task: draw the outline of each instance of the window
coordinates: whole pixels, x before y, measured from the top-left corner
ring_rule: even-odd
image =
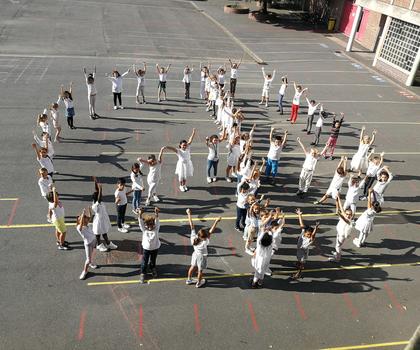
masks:
[[[416,25],[402,21],[396,18],[392,18],[380,55],[381,58],[409,72],[413,65],[415,58],[420,46],[420,27]]]

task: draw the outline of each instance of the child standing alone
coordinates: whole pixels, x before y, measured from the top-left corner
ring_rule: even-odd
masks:
[[[119,178],[117,182],[117,188],[115,192],[115,201],[117,212],[117,221],[118,231],[122,233],[127,233],[129,227],[131,226],[125,223],[125,216],[127,205],[127,195],[134,191],[133,190],[127,191],[126,188],[126,180],[123,178]]]

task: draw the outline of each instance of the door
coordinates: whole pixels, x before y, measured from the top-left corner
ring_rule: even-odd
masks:
[[[353,1],[351,0],[346,0],[343,6],[342,17],[341,16],[340,27],[340,32],[342,32],[346,35],[348,36],[350,34],[352,26],[354,21],[356,9],[357,7],[353,5]]]

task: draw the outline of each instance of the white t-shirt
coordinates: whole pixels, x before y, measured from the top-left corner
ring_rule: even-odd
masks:
[[[48,156],[44,157],[41,157],[38,161],[41,166],[42,167],[46,168],[48,173],[49,174],[54,172],[54,167],[51,158]]]
[[[323,124],[323,122],[324,118],[320,115],[316,123],[316,127],[321,128],[322,128]]]
[[[244,182],[242,182],[238,184],[237,189],[237,202],[236,204],[238,208],[245,209],[247,197],[248,197],[248,191],[243,193],[243,192],[240,191],[240,188],[243,183]]]
[[[209,142],[208,147],[209,152],[207,160],[217,161],[219,158],[219,143],[216,144]]]
[[[132,172],[131,171],[130,178],[132,182],[132,189],[135,190],[143,190],[144,188],[143,180],[142,177],[140,173],[136,173]]]
[[[303,165],[303,169],[310,170],[308,171],[312,171],[314,170],[318,160],[319,159],[314,157],[310,154],[307,154]]]
[[[312,243],[311,239],[309,237],[305,237],[304,232],[305,234],[305,230],[303,229],[302,229],[301,234],[298,239],[297,248],[300,249],[309,249]]]
[[[124,189],[121,191],[117,189],[115,192],[115,198],[120,198],[120,200],[117,204],[118,206],[127,204],[127,198],[126,191],[127,193],[125,186]]]
[[[373,163],[375,162],[369,161],[369,163],[368,167],[366,171],[366,176],[371,177],[376,177],[380,166],[379,164],[377,165]]]
[[[90,84],[89,85],[86,81],[86,83],[88,91],[88,95],[90,96],[91,95],[95,95],[97,94],[97,90],[95,85],[94,83]]]
[[[148,250],[155,250],[160,248],[161,243],[159,239],[159,233],[160,225],[159,218],[156,218],[155,226],[153,230],[151,230],[147,229],[145,225],[143,220],[139,218],[139,226],[143,234],[142,237],[142,245],[143,249]]]
[[[308,110],[307,114],[310,116],[312,116],[315,112],[319,105],[319,104],[312,105],[309,100],[310,99],[306,98],[308,105]]]
[[[357,186],[351,185],[349,181],[349,183],[348,190],[346,196],[346,202],[352,203],[356,203],[358,201],[360,189],[361,188],[360,184]]]
[[[60,200],[57,205],[57,207],[55,207],[55,204],[50,202],[49,205],[49,209],[51,209],[52,213],[51,218],[52,222],[56,221],[57,219],[64,218],[65,214],[64,208],[61,203]]]
[[[236,68],[231,68],[230,71],[230,78],[233,79],[237,79],[238,75],[238,69]]]
[[[300,100],[301,96],[303,93],[303,91],[300,92],[296,91],[294,96],[293,98],[293,102],[291,102],[295,105],[300,105]]]
[[[267,158],[272,160],[276,160],[279,161],[283,146],[280,144],[281,145],[277,145],[273,142],[271,142],[269,151],[267,155]]]
[[[223,74],[219,74],[218,77],[218,83],[221,84],[225,84],[225,75]]]
[[[282,95],[284,95],[286,90],[287,84],[282,84],[279,90],[279,94]]]
[[[195,253],[203,256],[207,256],[208,254],[207,246],[209,245],[209,239],[202,240],[196,245],[194,245],[194,241],[198,236],[196,233],[195,229],[192,229],[191,231],[191,235],[190,240],[193,247]]]
[[[41,193],[41,194],[44,198],[51,190],[52,180],[51,176],[47,175],[47,177],[45,180],[42,176],[38,181],[38,183]]]
[[[336,171],[334,175],[334,176],[331,182],[329,187],[332,188],[339,190],[340,190],[344,181],[345,177],[346,176],[340,176]]]
[[[137,76],[137,81],[138,87],[143,86],[145,86],[145,77],[144,75],[142,76]]]
[[[191,72],[187,73],[184,72],[184,73],[183,77],[182,82],[186,83],[190,83],[191,81]]]
[[[149,166],[149,172],[147,178],[148,183],[156,183],[160,180],[161,174],[161,163],[156,163],[155,165],[151,166]]]
[[[130,72],[128,71],[126,71],[118,77],[108,77],[112,84],[112,92],[119,93],[123,92],[122,91],[122,83],[123,79],[122,78]]]
[[[166,82],[167,77],[167,73],[159,73],[159,81],[162,82]]]
[[[85,245],[87,245],[93,242],[95,239],[96,238],[90,225],[88,226],[83,226],[81,229],[79,224],[77,227],[77,230],[80,235],[83,239]]]

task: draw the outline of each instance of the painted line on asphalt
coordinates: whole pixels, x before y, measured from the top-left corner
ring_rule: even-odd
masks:
[[[194,304],[194,316],[195,330],[196,334],[199,334],[201,330],[201,325],[199,317],[199,311],[198,304]]]
[[[19,199],[20,198],[0,198],[0,201],[15,201]]]
[[[390,299],[393,306],[399,313],[403,313],[404,312],[404,308],[403,307],[399,302],[392,289],[389,284],[385,282],[384,284],[384,288],[386,291],[389,298]]]
[[[16,214],[17,207],[19,203],[19,199],[18,197],[15,201],[11,211],[8,219],[7,226],[11,226],[13,222],[13,220]]]
[[[319,268],[311,269],[304,269],[305,274],[310,272],[314,273],[318,272],[339,271],[357,270],[368,269],[388,268],[393,267],[415,267],[420,266],[420,261],[418,262],[409,263],[387,264],[359,265],[355,265],[336,267]],[[116,281],[94,282],[90,282],[86,284],[90,287],[95,286],[118,285],[137,284],[141,284],[137,278],[136,280],[122,280]],[[228,274],[212,275],[206,276],[206,280],[216,279],[246,277],[253,276],[253,273],[234,273],[232,274]],[[163,278],[153,279],[147,281],[147,284],[170,282],[186,281],[186,277]],[[286,270],[282,271],[274,271],[272,276],[289,275],[297,272],[297,270]]]
[[[247,302],[247,306],[249,313],[249,314],[254,331],[257,333],[259,332],[259,325],[258,325],[252,302],[249,299]]]
[[[394,346],[405,345],[409,344],[409,341],[397,341],[397,342],[377,343],[373,344],[355,345],[339,347],[324,348],[319,350],[349,350],[364,349],[368,349],[384,347],[389,347]]]
[[[307,320],[308,318],[303,307],[300,296],[298,293],[294,293],[295,304],[298,311],[300,315],[303,320]]]
[[[15,224],[10,226],[4,225],[0,225],[0,229],[9,229],[32,228],[38,228],[53,227],[53,224]],[[411,214],[420,212],[420,208],[415,210],[395,210],[383,211],[378,215],[379,217],[389,215]],[[303,214],[304,217],[337,217],[335,212],[325,213]],[[174,218],[170,219],[161,219],[160,223],[187,222],[186,218]],[[193,221],[201,222],[214,221],[219,217],[203,217],[201,218],[192,218]],[[221,217],[222,221],[226,221],[235,220],[236,216],[230,216],[225,217]],[[297,214],[286,214],[285,217],[288,218],[297,218]],[[126,221],[129,225],[137,224],[139,221]],[[76,226],[75,221],[70,223],[66,223],[66,226]],[[356,215],[360,215],[364,212],[356,212]],[[115,221],[110,223],[113,225],[117,225]]]

